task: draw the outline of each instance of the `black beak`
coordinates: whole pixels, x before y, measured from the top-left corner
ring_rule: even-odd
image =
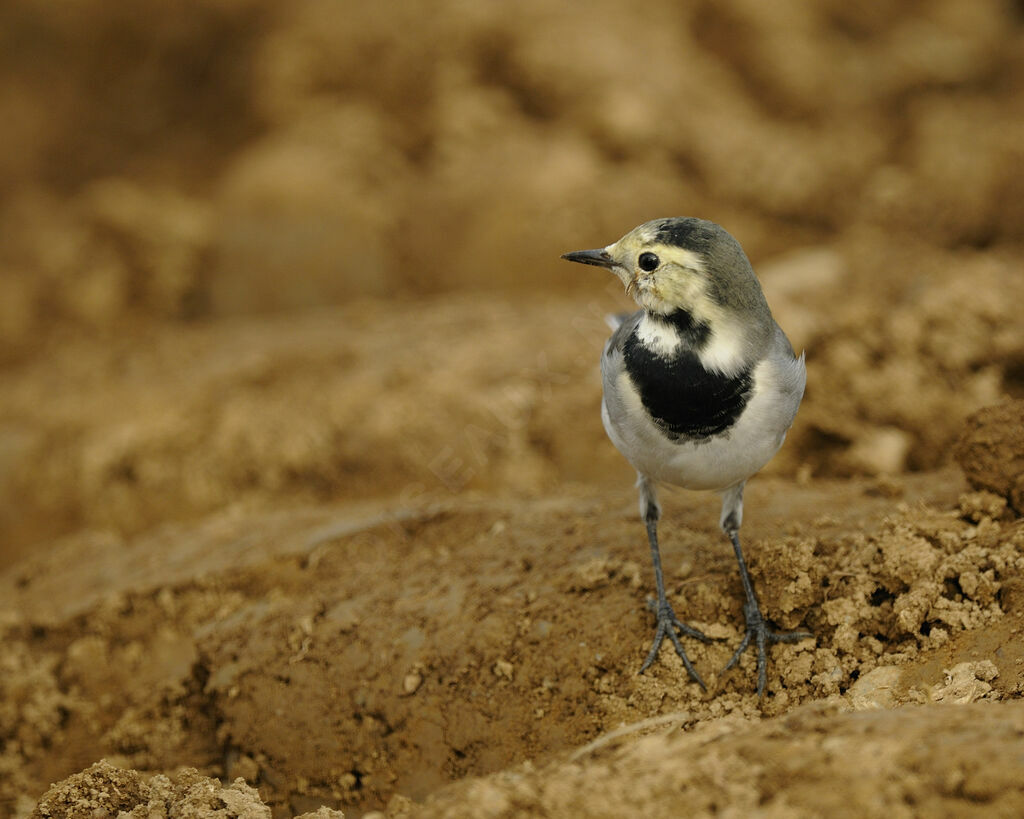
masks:
[[[593,249],[589,250],[576,251],[563,254],[561,258],[574,262],[608,268],[614,267],[616,263],[608,253],[603,249]]]

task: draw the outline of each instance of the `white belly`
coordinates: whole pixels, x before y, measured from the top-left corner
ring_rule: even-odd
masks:
[[[626,372],[622,370],[615,385],[616,420],[610,417],[607,394],[602,402],[602,417],[606,431],[615,446],[639,472],[658,481],[694,490],[722,490],[740,483],[761,469],[781,447],[799,404],[800,396],[782,388],[770,362],[765,359],[755,368],[752,395],[736,423],[726,432],[702,441],[672,441],[643,411],[642,403]]]

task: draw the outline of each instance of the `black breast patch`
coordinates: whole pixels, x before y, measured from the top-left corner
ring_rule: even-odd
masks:
[[[633,384],[638,391],[644,406],[659,426],[674,440],[684,438],[701,440],[726,431],[734,424],[745,407],[752,393],[753,379],[750,369],[731,377],[705,370],[694,350],[685,347],[673,357],[662,357],[649,350],[634,333],[626,341],[623,348],[626,369]]]

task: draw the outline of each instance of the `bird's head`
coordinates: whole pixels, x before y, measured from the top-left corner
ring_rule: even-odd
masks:
[[[667,315],[681,309],[712,326],[723,321],[760,322],[771,319],[760,286],[747,258],[738,242],[720,226],[712,222],[690,217],[654,219],[637,227],[615,242],[603,248],[566,253],[561,257],[570,261],[607,268],[623,282],[627,294],[650,313]]]

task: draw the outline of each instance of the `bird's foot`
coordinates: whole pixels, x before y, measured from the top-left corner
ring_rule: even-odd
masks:
[[[723,671],[727,671],[736,665],[746,649],[753,644],[756,648],[757,653],[758,697],[762,696],[766,685],[767,646],[777,643],[795,643],[814,636],[808,631],[778,632],[771,630],[756,604],[752,605],[745,605],[746,632],[742,641]]]
[[[656,601],[649,598],[647,607],[656,614],[657,622],[655,637],[651,648],[638,673],[642,674],[654,661],[665,637],[669,638],[677,654],[681,660],[691,679],[699,685],[702,690],[706,690],[705,684],[688,657],[679,639],[678,632],[706,643],[712,640],[700,631],[680,621],[675,614],[667,600]]]

